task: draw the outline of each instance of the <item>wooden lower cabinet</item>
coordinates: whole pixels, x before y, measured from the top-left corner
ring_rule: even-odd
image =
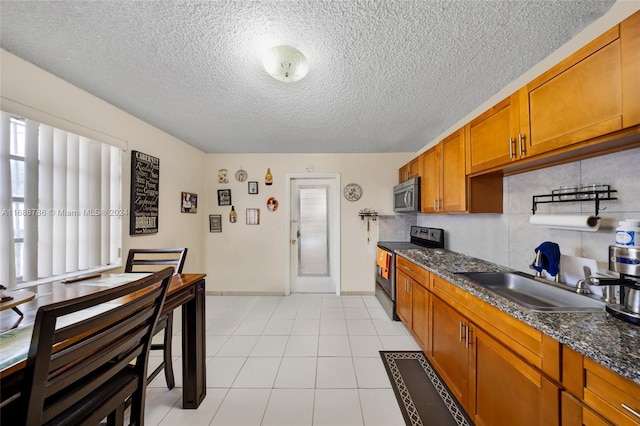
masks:
[[[431,295],[432,340],[429,355],[430,360],[453,394],[465,409],[476,425],[559,425],[559,387],[547,378],[539,371],[514,354],[502,344],[480,329],[476,325],[436,296]]]
[[[470,323],[470,378],[469,382],[470,408],[468,412],[476,425],[558,425],[560,412],[559,401],[560,388],[540,372],[515,355],[503,345]]]
[[[568,392],[564,391],[561,394],[561,426],[612,426],[612,424],[607,421],[583,404],[576,398]]]
[[[429,300],[430,296],[427,289],[429,281],[429,273],[425,270],[412,263],[400,258],[397,259],[396,286],[396,312],[398,316],[418,341],[425,352],[428,350],[429,340]]]
[[[466,318],[437,297],[432,295],[430,307],[431,315],[431,349],[427,354],[431,362],[449,388],[452,394],[469,414],[469,398],[469,351],[465,344],[466,328],[468,324]]]
[[[640,426],[640,385],[625,378],[596,362],[580,354],[565,345],[562,349],[563,369],[562,384],[568,395],[563,395],[562,403],[563,425],[589,425],[612,424],[624,426]],[[575,404],[582,406],[580,422],[569,420],[568,412],[575,413]]]
[[[398,270],[396,278],[396,313],[403,323],[410,329],[412,328],[412,279],[405,273]]]
[[[429,317],[429,308],[430,294],[423,286],[416,282],[415,283],[412,288],[412,329],[414,337],[416,338],[425,352],[428,351],[429,343],[429,326],[430,322]]]

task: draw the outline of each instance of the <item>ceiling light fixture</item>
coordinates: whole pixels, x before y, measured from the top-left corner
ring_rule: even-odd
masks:
[[[263,65],[266,71],[275,79],[285,82],[295,82],[300,80],[306,76],[309,68],[308,62],[305,56],[298,50],[290,46],[282,45],[271,48],[267,51],[263,58]]]

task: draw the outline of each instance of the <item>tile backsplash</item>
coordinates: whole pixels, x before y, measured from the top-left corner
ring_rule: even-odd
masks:
[[[504,214],[436,215],[408,215],[386,216],[380,219],[379,240],[408,240],[409,225],[416,225],[442,228],[446,230],[445,244],[449,249],[525,272],[531,272],[529,267],[535,256],[534,249],[543,241],[553,241],[560,245],[561,254],[596,259],[600,270],[608,269],[608,246],[615,243],[614,230],[620,220],[640,217],[640,148],[634,149],[511,176],[504,178]],[[600,210],[601,226],[597,232],[588,232],[554,229],[530,224],[529,219],[532,213],[532,196],[550,193],[561,186],[578,186],[587,184],[607,184],[617,191],[617,200],[602,201]],[[569,213],[595,214],[595,202],[568,202],[564,203],[538,205],[538,214]]]

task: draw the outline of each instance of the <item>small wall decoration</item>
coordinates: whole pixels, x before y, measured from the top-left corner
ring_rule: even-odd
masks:
[[[270,168],[268,168],[265,177],[265,185],[272,185],[273,183],[273,177],[271,173]]]
[[[260,209],[256,208],[247,208],[246,211],[246,224],[249,225],[259,225],[260,215]]]
[[[248,193],[251,194],[258,194],[258,182],[256,181],[249,181],[248,184]]]
[[[197,194],[190,193],[186,192],[181,192],[181,213],[197,213]]]
[[[228,170],[226,169],[219,169],[218,172],[218,183],[223,184],[229,183],[228,176]]]
[[[221,189],[217,191],[218,195],[218,205],[221,206],[227,206],[232,204],[231,199],[231,190],[229,189]]]
[[[362,194],[362,190],[360,186],[358,184],[354,183],[349,183],[351,184],[347,184],[344,188],[343,194],[345,198],[349,201],[355,201],[359,200]]]
[[[138,235],[153,234],[158,232],[159,208],[159,159],[150,155],[137,151],[131,150],[131,180],[130,203],[130,235]]]
[[[248,173],[244,170],[242,169],[242,165],[241,168],[235,173],[235,177],[238,182],[243,182],[247,179],[248,175]]]
[[[220,213],[215,215],[209,215],[209,218],[210,232],[214,233],[215,232],[222,232],[222,224],[221,217]]]
[[[267,209],[271,212],[275,212],[278,208],[279,203],[278,202],[275,198],[276,197],[270,197],[267,201]]]

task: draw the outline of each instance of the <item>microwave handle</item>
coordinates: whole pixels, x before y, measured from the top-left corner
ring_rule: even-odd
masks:
[[[413,189],[410,189],[406,192],[405,197],[405,206],[408,207],[412,207],[413,201]]]

